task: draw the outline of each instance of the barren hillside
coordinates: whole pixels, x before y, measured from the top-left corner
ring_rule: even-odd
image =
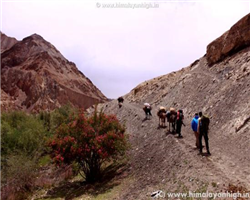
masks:
[[[187,67],[179,71],[152,79],[139,85],[126,95],[123,107],[119,109],[116,101],[109,102],[101,106],[105,112],[117,114],[120,120],[126,124],[131,143],[129,172],[134,181],[129,185],[114,199],[146,199],[150,197],[150,193],[159,189],[170,192],[186,192],[190,191],[203,192],[217,192],[230,190],[230,184],[245,188],[250,192],[250,100],[250,34],[250,13],[238,22],[227,32],[208,46],[206,55]],[[201,111],[209,116],[211,120],[209,135],[209,140],[212,156],[208,157],[197,155],[198,151],[195,147],[195,139],[190,124],[194,113]],[[169,134],[167,129],[158,129],[158,118],[156,114],[159,106],[173,107],[184,110],[186,128],[182,129],[183,139],[178,139],[175,135]],[[153,119],[144,121],[143,103],[151,103],[153,107]],[[224,54],[218,54],[214,47],[227,46],[229,43],[232,50],[223,50]],[[233,37],[235,30],[240,30],[239,38]],[[215,57],[218,59],[211,62],[211,57]]]

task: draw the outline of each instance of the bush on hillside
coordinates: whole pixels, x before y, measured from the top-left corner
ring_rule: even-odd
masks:
[[[124,155],[127,145],[126,139],[124,134],[125,130],[124,126],[121,125],[118,120],[114,115],[107,115],[101,112],[98,115],[96,110],[92,117],[86,118],[83,112],[79,112],[78,116],[71,122],[67,124],[63,124],[56,130],[56,134],[53,140],[49,144],[52,150],[51,154],[54,160],[57,164],[66,163],[66,164],[75,163],[79,166],[84,175],[86,182],[93,182],[98,181],[101,177],[101,168],[104,163],[108,161],[116,160],[119,156]]]
[[[1,122],[1,164],[2,176],[1,181],[2,185],[8,188],[13,188],[12,192],[25,193],[31,189],[35,174],[38,166],[37,162],[41,155],[43,154],[46,142],[45,134],[46,132],[42,122],[32,115],[25,114],[24,112],[19,112],[15,111],[10,113],[2,113]]]
[[[58,127],[62,124],[65,123],[65,124],[69,123],[76,114],[77,112],[77,110],[69,104],[66,104],[61,107],[54,110],[55,111],[49,112],[43,111],[39,113],[39,119],[42,120],[45,128],[48,132],[48,133],[53,134]]]
[[[3,112],[1,122],[2,123],[1,128],[1,146],[2,156],[13,154],[17,154],[22,153],[20,154],[28,155],[35,158],[42,152],[45,142],[44,134],[45,136],[45,130],[42,123],[33,116],[32,115],[28,115],[22,112],[16,112],[16,111],[8,114]]]

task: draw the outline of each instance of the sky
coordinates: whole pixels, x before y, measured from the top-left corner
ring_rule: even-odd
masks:
[[[201,57],[205,54],[207,45],[226,31],[235,23],[250,12],[250,0],[200,0],[172,1],[152,0],[111,0],[107,1],[101,0],[31,0],[1,0],[1,31],[10,37],[14,37],[19,40],[36,33],[51,43],[70,61],[74,62],[78,68],[82,72],[109,98],[116,98],[129,92],[140,83],[150,79],[182,69]]]

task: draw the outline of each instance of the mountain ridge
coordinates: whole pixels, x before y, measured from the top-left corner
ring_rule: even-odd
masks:
[[[50,43],[43,39],[43,37],[37,34],[33,34],[16,43],[1,53],[1,75],[2,83],[1,88],[4,92],[12,97],[12,109],[21,109],[30,112],[37,112],[41,110],[52,110],[64,104],[70,103],[77,107],[86,108],[94,104],[107,101],[107,99],[101,92],[83,73],[79,71],[74,63],[69,61]],[[8,107],[5,101],[1,106],[3,110]]]

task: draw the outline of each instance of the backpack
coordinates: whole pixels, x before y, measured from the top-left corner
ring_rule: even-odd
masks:
[[[204,114],[201,118],[201,126],[203,130],[208,130],[210,121],[209,117],[205,115]]]
[[[182,111],[178,111],[177,116],[177,120],[181,120],[181,122],[184,118],[183,112]]]
[[[146,106],[146,104],[143,108],[144,111],[149,110],[151,110],[151,106],[149,105]]]
[[[157,114],[159,117],[161,114],[162,113],[166,113],[166,108],[161,106],[158,111]]]
[[[182,120],[184,119],[184,117],[183,113],[180,113],[179,115],[179,119]]]

